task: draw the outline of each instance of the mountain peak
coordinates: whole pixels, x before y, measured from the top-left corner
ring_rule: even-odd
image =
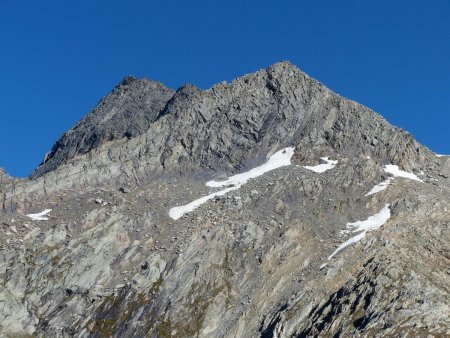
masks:
[[[267,67],[267,69],[272,71],[275,72],[279,72],[279,73],[283,72],[287,70],[296,71],[300,71],[300,69],[295,65],[291,62],[287,60],[283,60],[274,63]]]
[[[450,180],[450,160],[437,157],[406,133],[394,127],[372,110],[335,94],[287,62],[282,62],[203,91],[188,83],[175,92],[152,80],[126,78],[100,101],[97,107],[60,138],[31,180],[12,180],[0,170],[0,241],[2,282],[0,321],[0,336],[93,337],[239,337],[386,336],[445,336],[450,327],[447,297],[449,286],[448,264]]]
[[[126,86],[137,80],[138,79],[131,75],[127,75],[120,81],[117,87],[122,86]]]
[[[156,118],[167,102],[173,96],[174,91],[160,83],[146,78],[140,79],[127,75],[111,92],[102,99],[96,107],[58,140],[33,174],[33,178],[39,177],[48,172],[53,170],[63,163],[77,155],[84,154],[106,142],[125,137],[130,138],[142,134]]]
[[[425,158],[426,151],[408,135],[399,132],[373,111],[335,94],[288,61],[281,61],[263,69],[236,79],[230,84],[216,85],[204,91],[191,84],[185,84],[175,92],[158,82],[144,78],[140,79],[130,76],[125,77],[113,91],[100,101],[99,105],[76,125],[59,139],[33,175],[33,179],[39,177],[77,155],[83,155],[109,141],[117,140],[125,137],[129,139],[148,133],[153,136],[152,124],[164,117],[163,121],[156,127],[161,138],[155,148],[141,151],[158,154],[160,162],[165,169],[169,167],[176,171],[181,169],[239,167],[253,155],[267,152],[277,145],[308,144],[308,150],[301,155],[305,158],[325,149],[350,154],[357,152],[365,153],[391,161],[396,160],[408,168],[413,168]],[[396,145],[392,146],[392,134],[396,134]]]

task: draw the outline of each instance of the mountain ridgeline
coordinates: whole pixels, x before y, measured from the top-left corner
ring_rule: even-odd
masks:
[[[204,91],[188,83],[175,91],[153,80],[126,77],[75,126],[62,135],[29,179],[15,179],[0,169],[0,337],[234,337],[450,337],[449,301],[450,231],[450,157],[437,155],[417,142],[409,133],[393,126],[372,110],[338,95],[288,62],[281,62],[226,83],[222,82]]]
[[[99,105],[73,128],[66,132],[56,143],[41,165],[33,173],[32,178],[37,178],[65,163],[78,155],[82,155],[111,141],[122,138],[132,138],[143,135],[141,139],[147,143],[140,147],[139,153],[157,158],[160,166],[176,170],[207,168],[215,169],[231,167],[235,169],[257,154],[262,156],[278,147],[289,145],[300,145],[321,152],[334,150],[347,154],[361,153],[370,155],[385,162],[396,161],[410,169],[423,162],[429,152],[414,140],[411,135],[390,125],[380,116],[366,107],[335,94],[288,62],[281,62],[270,67],[234,80],[231,84],[221,83],[207,90],[202,90],[190,84],[183,86],[175,92],[161,84],[150,80],[127,77],[109,94],[100,101]]]

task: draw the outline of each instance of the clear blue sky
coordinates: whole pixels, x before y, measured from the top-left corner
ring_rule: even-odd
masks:
[[[409,131],[421,142],[436,152],[450,154],[450,1],[446,0],[389,0],[355,0],[199,1],[135,1],[131,0],[59,1],[10,1],[0,3],[0,115],[0,166],[12,175],[23,176],[30,174],[60,135],[71,127],[126,75],[145,76],[162,82],[175,89],[188,81],[204,89],[217,82],[231,79],[267,66],[279,60],[289,60],[336,92],[368,106],[381,114],[392,123]]]

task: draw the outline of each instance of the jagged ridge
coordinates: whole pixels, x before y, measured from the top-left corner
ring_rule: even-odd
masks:
[[[448,271],[450,159],[436,157],[406,133],[392,126],[371,110],[335,94],[287,62],[283,62],[204,91],[192,85],[183,86],[161,106],[136,134],[125,136],[121,133],[93,142],[95,131],[124,125],[104,118],[115,114],[114,106],[92,114],[72,140],[55,151],[43,165],[48,171],[30,180],[13,180],[0,172],[1,209],[0,214],[0,276],[4,282],[0,291],[0,335],[51,337],[297,337],[318,335],[341,336],[442,336],[450,333],[447,298],[450,283]],[[228,175],[264,164],[269,154],[291,145],[290,164],[254,176],[225,195],[217,196],[175,220],[169,217],[169,210],[216,191],[204,183],[212,179],[220,181]],[[346,225],[374,216],[389,204],[389,218],[384,225],[373,227],[355,242]],[[367,192],[389,177],[382,164],[390,162],[421,177],[420,181],[396,177],[385,189],[367,197]],[[126,79],[111,98],[111,106],[121,92],[131,107],[140,107],[139,90],[123,91],[141,80]],[[323,155],[335,160],[326,172],[310,171]],[[348,241],[352,242],[330,259],[331,253]]]
[[[362,153],[387,161],[394,161],[409,169],[424,161],[429,152],[415,141],[409,134],[391,126],[380,116],[364,106],[336,95],[317,81],[310,78],[289,62],[280,62],[267,68],[234,80],[231,84],[218,84],[207,90],[202,90],[192,85],[183,86],[175,93],[158,83],[148,80],[126,79],[101,101],[98,107],[59,139],[44,161],[33,174],[33,179],[55,169],[76,155],[84,154],[108,141],[119,139],[125,136],[131,138],[142,135],[151,143],[138,152],[156,156],[165,170],[197,170],[201,168],[228,169],[238,168],[247,161],[257,159],[278,147],[304,144],[305,148],[314,147],[301,155],[307,160],[317,156],[314,152],[328,151],[332,149],[347,154]]]
[[[101,100],[95,109],[69,130],[58,140],[32,175],[33,179],[39,177],[50,171],[55,170],[58,166],[77,155],[82,155],[98,147],[104,143],[125,137],[130,138],[138,136],[147,131],[150,125],[156,118],[167,102],[172,96],[174,91],[157,82],[147,79],[136,79],[128,75],[106,96]]]

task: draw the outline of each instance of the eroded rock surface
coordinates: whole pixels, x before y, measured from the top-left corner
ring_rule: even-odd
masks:
[[[174,92],[154,81],[125,78],[99,105],[56,143],[52,150],[30,179],[14,179],[0,171],[0,216],[0,335],[11,337],[273,337],[450,336],[449,291],[450,158],[436,156],[407,133],[393,126],[369,109],[337,95],[287,62],[283,62],[204,91],[189,84]],[[286,147],[294,147],[291,164],[271,170],[220,196],[215,197],[175,221],[169,215],[169,210],[223,189],[205,186],[210,179],[219,181],[266,163],[268,156]],[[368,219],[389,205],[389,219],[328,259],[341,244],[358,235],[345,225]],[[385,189],[366,196],[372,188],[392,176],[382,168],[391,163],[424,182],[393,176]],[[320,164],[322,157],[334,162],[327,171],[317,172],[307,169]],[[26,216],[51,209],[42,221]]]

